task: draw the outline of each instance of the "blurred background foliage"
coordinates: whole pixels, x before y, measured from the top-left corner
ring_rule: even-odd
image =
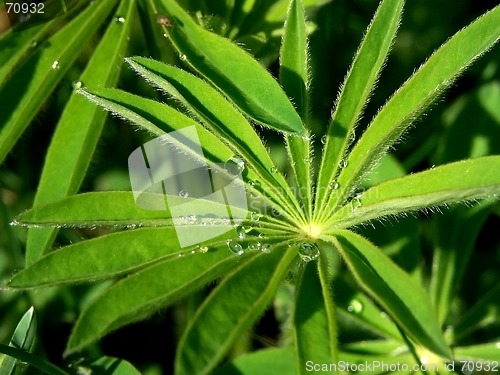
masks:
[[[465,73],[429,114],[423,117],[395,150],[386,157],[371,177],[369,184],[454,160],[500,153],[500,48],[497,47]],[[461,207],[448,210],[442,215],[420,215],[382,223],[358,230],[389,253],[405,270],[427,285],[435,248],[459,247],[464,258],[455,261],[462,270],[464,281],[454,285],[450,319],[442,324],[452,324],[454,318],[463,315],[478,298],[498,284],[500,261],[500,209],[498,204],[481,209]],[[32,206],[47,149],[59,118],[84,68],[106,27],[105,22],[86,46],[42,106],[0,168],[0,279],[5,280],[24,265],[23,255],[27,230],[8,226],[17,214]],[[311,72],[313,92],[312,119],[317,140],[324,133],[337,92],[363,34],[378,4],[378,0],[306,0],[309,21]],[[360,133],[382,104],[432,52],[450,36],[496,4],[495,0],[408,0],[399,33],[380,81],[356,133]],[[107,284],[50,288],[22,294],[4,290],[0,292],[0,343],[7,343],[19,319],[31,305],[35,305],[39,327],[35,352],[58,364],[63,362],[62,355],[71,327],[83,306]],[[183,0],[182,4],[207,28],[233,39],[260,59],[272,71],[276,73],[279,42],[287,1],[217,1]],[[98,357],[103,354],[128,359],[146,374],[170,373],[176,344],[180,333],[207,291],[203,291],[144,322],[135,324],[111,334],[87,354]],[[147,135],[135,132],[130,125],[109,116],[80,191],[128,189],[127,159],[130,152],[147,139]],[[168,21],[156,19],[147,12],[147,2],[137,2],[138,13],[128,43],[126,55],[146,55],[182,66],[182,62],[173,52],[157,24]],[[234,356],[252,349],[272,346],[284,340],[279,329],[286,319],[293,281],[293,274],[280,291],[273,311],[268,311],[255,329],[233,349]],[[340,262],[333,283],[339,309],[340,343],[378,336],[350,314],[349,303],[357,292]],[[492,306],[482,329],[460,340],[465,344],[488,341],[500,337],[500,304],[492,302]],[[161,99],[160,95],[124,66],[117,86],[128,91]],[[102,234],[103,229],[62,229],[53,247]],[[286,170],[286,157],[278,134],[259,129],[276,161]],[[9,27],[4,8],[0,6],[0,26],[5,34]],[[10,110],[0,101],[0,117]],[[111,13],[106,22],[113,22],[118,15]],[[439,290],[433,296],[439,301]]]

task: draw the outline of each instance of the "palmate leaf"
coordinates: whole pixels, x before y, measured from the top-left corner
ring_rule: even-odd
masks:
[[[331,232],[334,237],[325,236],[324,240],[334,244],[358,282],[388,313],[405,331],[409,336],[419,344],[446,358],[451,358],[451,353],[444,340],[428,294],[405,272],[397,266],[375,246],[362,237],[350,231],[344,230],[336,230]]]
[[[281,131],[304,134],[305,129],[299,116],[281,88],[271,75],[252,57],[240,48],[228,40],[203,29],[174,1],[162,1],[161,4],[174,26],[168,29],[169,36],[181,55],[182,59],[186,61],[224,93],[246,114],[263,125]]]
[[[48,150],[34,202],[35,206],[72,194],[76,193],[84,177],[89,165],[106,118],[105,114],[94,105],[75,93],[73,93],[65,107]],[[120,71],[117,67],[121,65],[132,26],[135,3],[129,0],[123,0],[117,10],[117,14],[122,15],[127,22],[112,22],[98,45],[80,78],[80,83],[93,86],[112,85],[116,84]],[[49,249],[58,230],[49,228],[41,229],[33,228],[28,233],[26,256],[26,264],[32,264]]]
[[[365,175],[369,172],[388,148],[396,142],[412,123],[444,90],[450,86],[454,79],[481,55],[487,51],[498,41],[500,34],[500,5],[476,19],[468,26],[457,33],[437,50],[418,70],[388,101],[380,110],[355,146],[345,161],[346,166],[341,170],[338,180],[342,194],[332,194],[324,212],[328,212],[346,199]]]

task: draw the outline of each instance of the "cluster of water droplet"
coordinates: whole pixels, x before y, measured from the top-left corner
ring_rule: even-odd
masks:
[[[256,237],[252,236],[252,239],[249,240],[248,241],[247,235],[253,228],[249,226],[240,225],[236,227],[237,236],[239,240],[247,240],[247,245],[246,250],[241,243],[236,240],[232,239],[228,240],[227,244],[230,251],[237,255],[242,255],[246,251],[261,251],[264,253],[268,253],[271,251],[271,247],[269,244],[260,242],[265,238],[264,233],[259,233]]]
[[[205,215],[207,216],[201,215],[190,214],[185,216],[180,216],[177,218],[176,225],[200,225],[205,226],[226,225],[230,225],[231,223],[230,219],[226,217],[218,217],[211,215]]]

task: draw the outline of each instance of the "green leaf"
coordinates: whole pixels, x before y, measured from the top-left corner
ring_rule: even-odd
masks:
[[[285,247],[272,247],[270,254],[262,253],[256,256],[246,264],[238,268],[224,279],[202,305],[181,339],[176,358],[176,374],[206,374],[210,373],[227,352],[236,339],[262,314],[274,295],[279,284],[296,254],[294,251],[290,251]]]
[[[294,104],[303,121],[307,120],[309,102],[308,93],[309,79],[307,37],[304,10],[301,0],[291,0],[289,4],[288,14],[282,41],[280,53],[280,69],[279,80],[288,96]]]
[[[500,33],[500,6],[497,6],[457,33],[437,50],[399,90],[394,94],[378,113],[353,149],[346,161],[347,165],[341,172],[338,181],[343,192],[332,197],[327,209],[335,206],[349,196],[355,186],[373,167],[390,146],[394,144],[409,127],[414,120],[447,88],[452,84],[453,80],[480,56],[492,47],[498,40]]]
[[[477,238],[482,227],[491,211],[491,203],[483,201],[483,203],[467,209],[460,207],[450,212],[446,212],[442,215],[436,215],[436,230],[435,249],[433,253],[433,261],[430,288],[431,297],[436,308],[440,323],[444,324],[456,293],[463,280],[464,275],[475,246]]]
[[[0,67],[0,89],[14,71],[30,54],[54,27],[60,19],[57,20],[24,30],[21,32],[13,32],[12,28],[2,34],[0,38],[0,61],[2,61],[2,65]]]
[[[261,140],[250,124],[239,111],[224,98],[220,93],[207,83],[191,74],[176,67],[164,64],[154,60],[138,57],[127,59],[132,68],[149,82],[181,102],[191,114],[195,114],[209,129],[214,131],[237,155],[243,157],[246,166],[255,169],[256,178],[263,185],[268,185],[280,199],[281,205],[290,207],[293,203],[298,208],[294,197],[282,174],[271,172],[275,166]],[[279,194],[278,191],[286,194]]]
[[[0,344],[0,352],[17,359],[20,361],[27,363],[49,375],[69,375],[69,374],[56,366],[34,355],[29,353],[24,350]]]
[[[59,82],[71,66],[88,42],[116,4],[116,0],[104,0],[86,8],[73,20],[48,40],[32,55],[30,59],[13,74],[0,91],[0,103],[9,110],[0,117],[0,163],[2,163],[6,156]]]
[[[111,357],[102,357],[90,363],[88,367],[92,370],[91,371],[97,375],[141,375],[141,373],[131,364],[127,361],[122,359]]]
[[[500,176],[496,171],[500,169],[500,156],[488,156],[479,158],[455,162],[421,172],[384,182],[367,190],[333,214],[329,222],[332,227],[339,227],[346,228],[360,223],[390,215],[396,215],[401,213],[439,206],[498,196],[500,192]]]
[[[335,237],[327,236],[323,238],[335,245],[358,282],[387,312],[406,333],[419,344],[446,358],[450,358],[451,354],[443,338],[428,294],[406,273],[396,265],[375,246],[361,236],[346,230],[336,230],[332,233]]]
[[[166,105],[153,100],[147,99],[116,89],[102,89],[98,90],[79,90],[82,94],[95,103],[123,118],[131,121],[156,136],[164,135],[165,131],[169,132],[191,126],[195,126],[203,151],[203,156],[181,143],[177,144],[179,150],[187,155],[191,155],[193,159],[203,165],[207,164],[214,170],[223,175],[227,175],[227,171],[219,165],[216,165],[210,162],[224,163],[234,156],[234,152],[217,136],[185,115]],[[277,189],[267,189],[265,195],[250,183],[244,187],[250,192],[257,195],[280,213],[283,219],[294,220],[296,213],[287,213],[278,202],[282,202]],[[259,176],[250,168],[244,177],[250,181],[259,181]]]
[[[66,105],[49,147],[34,202],[34,207],[77,192],[81,184],[94,152],[107,115],[97,107],[74,92]],[[134,19],[135,3],[130,0],[123,0],[116,12],[125,18],[126,23],[112,22],[98,45],[80,78],[80,82],[90,86],[107,86],[116,84],[120,71],[121,62],[123,58]],[[55,229],[39,229],[35,228],[28,231],[26,258],[27,264],[32,264],[43,254],[48,251],[57,232]]]
[[[293,318],[293,323],[295,338],[296,356],[295,360],[300,374],[306,374],[309,372],[304,365],[308,360],[314,359],[314,362],[321,363],[337,362],[337,337],[334,306],[332,294],[330,290],[330,285],[326,279],[324,262],[320,259],[316,267],[315,262],[310,262],[306,266],[302,278],[298,287]]]
[[[388,319],[386,314],[382,314],[379,307],[361,291],[357,290],[345,282],[342,277],[336,277],[333,282],[336,292],[335,304],[337,308],[336,312],[338,316],[353,322],[358,325],[378,335],[399,340],[401,340],[401,335],[396,326],[390,319]]]
[[[64,283],[77,283],[94,281],[136,271],[138,267],[143,267],[159,261],[167,257],[172,257],[190,253],[197,250],[197,245],[183,248],[179,246],[174,226],[169,228],[144,228],[114,233],[74,244],[45,255],[32,265],[16,274],[9,283],[10,288],[29,288],[54,285]],[[230,231],[215,241],[209,246],[221,246],[226,243],[227,238],[235,237],[234,231]],[[199,230],[203,229],[193,226],[193,230]]]
[[[285,91],[295,106],[303,121],[307,122],[309,108],[308,87],[308,56],[306,27],[304,11],[301,0],[291,0],[289,7],[280,53],[280,75],[279,79]],[[288,134],[285,137],[287,150],[293,170],[299,198],[308,215],[312,216],[312,164],[311,142],[309,137],[304,138]]]
[[[120,226],[172,226],[168,207],[164,210],[150,210],[141,208],[135,203],[133,193],[129,191],[107,191],[87,193],[66,197],[54,202],[33,208],[19,215],[14,223],[29,226],[40,226],[91,227],[99,225]],[[160,194],[144,193],[142,197],[145,206],[148,205],[152,207],[160,202],[164,202],[165,196]]]
[[[384,0],[380,4],[368,28],[365,36],[354,58],[353,62],[341,88],[326,135],[326,142],[321,161],[318,177],[317,201],[320,214],[325,207],[324,203],[330,192],[329,185],[333,183],[341,167],[341,163],[346,156],[346,152],[353,140],[356,125],[361,116],[386,60],[391,47],[399,25],[404,4],[404,0]]]
[[[498,284],[485,294],[459,319],[458,323],[453,326],[453,339],[457,341],[463,337],[477,329],[482,329],[496,323],[500,320],[500,284]]]
[[[173,26],[168,29],[169,35],[176,48],[180,51],[181,57],[208,79],[226,95],[247,115],[265,126],[281,131],[304,134],[305,129],[299,116],[281,88],[271,75],[252,57],[239,47],[228,40],[203,29],[173,1],[162,0],[161,5],[165,8],[167,16],[172,20]]]
[[[196,290],[225,273],[232,268],[239,262],[243,262],[248,258],[248,254],[238,256],[231,253],[225,245],[223,248],[210,249],[206,254],[198,253],[168,259],[140,271],[119,281],[94,300],[81,314],[70,337],[66,354],[73,353],[96,341],[104,335],[129,323],[142,319],[184,296]]]
[[[469,362],[474,361],[480,361],[474,365],[479,366],[483,361],[483,368],[487,373],[491,371],[498,371],[500,364],[499,360],[500,356],[500,342],[493,342],[491,343],[481,344],[464,347],[460,347],[454,348],[454,356],[456,360],[460,363],[460,361],[465,361]],[[489,362],[490,368],[485,367]],[[473,367],[477,370],[479,370],[479,367]],[[461,362],[462,366],[465,363]]]
[[[33,346],[36,335],[36,330],[37,322],[33,307],[31,307],[23,316],[20,320],[16,328],[8,346],[30,352]],[[19,361],[15,356],[6,356],[0,364],[0,374],[5,375],[14,375],[20,372]]]
[[[290,348],[270,348],[257,351],[249,354],[243,355],[221,367],[213,373],[215,375],[257,375],[296,374],[297,372],[293,358],[293,350]]]

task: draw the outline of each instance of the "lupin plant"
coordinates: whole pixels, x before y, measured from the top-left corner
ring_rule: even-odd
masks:
[[[88,304],[80,316],[69,339],[66,354],[81,352],[110,332],[153,313],[220,279],[197,309],[180,339],[175,361],[175,375],[219,373],[226,374],[239,370],[246,374],[278,373],[289,374],[324,370],[323,364],[356,363],[376,358],[406,366],[398,373],[413,373],[414,365],[437,363],[440,373],[451,372],[449,365],[463,358],[489,362],[500,358],[500,344],[486,343],[476,351],[454,345],[453,339],[442,333],[446,314],[426,286],[395,263],[383,251],[358,233],[358,229],[369,222],[450,205],[477,201],[496,202],[500,193],[500,156],[486,156],[446,164],[361,189],[383,157],[467,67],[495,44],[500,35],[500,7],[493,8],[449,39],[386,101],[363,132],[355,131],[385,63],[400,23],[404,0],[383,0],[379,5],[341,87],[324,135],[314,133],[311,126],[308,38],[302,0],[290,0],[279,56],[278,82],[252,55],[227,39],[203,28],[173,0],[164,0],[157,4],[164,30],[185,66],[185,70],[145,57],[128,57],[125,62],[149,83],[177,101],[178,108],[114,88],[80,87],[79,93],[97,105],[156,137],[194,125],[210,169],[231,164],[242,173],[251,209],[246,219],[231,231],[205,242],[182,248],[178,244],[173,219],[163,211],[140,209],[135,203],[131,192],[93,192],[71,196],[34,208],[20,215],[15,224],[40,227],[63,226],[75,227],[112,226],[129,228],[63,247],[53,253],[41,247],[28,255],[28,267],[12,277],[8,287],[20,289],[111,279],[118,280]],[[294,293],[281,347],[257,351],[219,367],[237,340],[251,328],[271,304],[286,278]],[[339,269],[338,253],[363,292],[352,292],[360,297],[349,302],[349,308],[381,338],[349,347],[338,341],[335,271]],[[286,174],[275,165],[258,133],[258,125],[282,133],[291,168]],[[207,225],[195,211],[186,224],[194,232]],[[190,199],[188,190],[179,193],[181,199]],[[30,228],[43,234],[53,229]],[[438,284],[447,282],[437,277],[433,282]],[[203,200],[198,200],[203,213]]]

